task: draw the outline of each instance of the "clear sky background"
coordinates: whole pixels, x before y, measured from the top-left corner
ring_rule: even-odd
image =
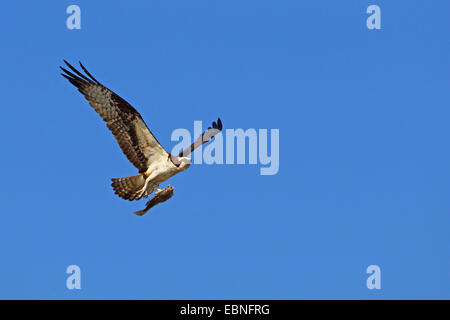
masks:
[[[357,299],[450,298],[449,137],[449,51],[450,1],[179,1],[2,1],[0,16],[1,68],[2,160],[0,244],[0,298],[116,299]],[[114,196],[109,178],[133,175],[137,171],[125,158],[105,124],[73,86],[58,74],[63,58],[76,64],[80,59],[92,74],[138,109],[163,146],[171,151],[170,133],[177,128],[193,129],[193,120],[202,120],[205,126],[220,115],[226,128],[278,128],[280,132],[280,170],[276,176],[260,176],[259,165],[194,165],[168,182],[175,187],[175,197],[140,218],[131,212],[143,208],[145,201],[131,203]],[[82,290],[66,289],[66,266],[77,264],[82,271]],[[366,8],[373,3],[381,6],[381,30],[366,29]],[[81,30],[66,29],[66,8],[72,3],[81,7]],[[366,289],[366,268],[373,263],[381,268],[381,290]]]

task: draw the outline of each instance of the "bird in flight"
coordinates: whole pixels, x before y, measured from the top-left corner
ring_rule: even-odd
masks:
[[[198,137],[192,144],[177,155],[172,155],[164,149],[148,128],[138,111],[122,98],[96,80],[80,62],[80,66],[85,74],[82,73],[64,60],[70,71],[63,67],[59,67],[64,71],[60,74],[71,82],[82,93],[89,103],[106,123],[116,139],[121,149],[128,159],[138,170],[138,174],[122,178],[113,178],[111,185],[118,196],[129,201],[138,200],[149,195],[154,191],[162,192],[159,185],[176,174],[187,169],[190,165],[191,161],[188,155],[199,146],[209,141],[222,130],[222,123],[220,118]],[[173,187],[169,187],[170,193],[173,194]],[[155,201],[159,203],[164,201]]]

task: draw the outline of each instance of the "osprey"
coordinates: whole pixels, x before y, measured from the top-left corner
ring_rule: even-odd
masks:
[[[158,185],[176,174],[187,169],[192,162],[187,156],[196,148],[209,141],[222,130],[222,123],[220,118],[194,141],[191,146],[180,152],[178,156],[172,155],[165,150],[151,132],[137,110],[115,93],[104,86],[92,76],[80,62],[80,66],[86,75],[82,74],[65,60],[64,61],[70,71],[61,66],[61,75],[68,79],[82,93],[89,103],[105,122],[113,134],[123,152],[131,163],[138,169],[139,174],[128,177],[112,179],[112,187],[118,196],[129,201],[138,200],[149,195],[155,190],[162,191]]]

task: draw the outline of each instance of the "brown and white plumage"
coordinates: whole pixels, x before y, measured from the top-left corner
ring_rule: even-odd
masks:
[[[113,134],[123,152],[131,163],[137,168],[139,173],[134,176],[124,178],[112,179],[112,186],[116,194],[125,200],[137,200],[152,193],[158,187],[159,183],[163,182],[175,174],[188,168],[190,164],[190,159],[186,157],[194,148],[193,147],[178,156],[172,156],[164,149],[148,128],[138,111],[118,95],[104,86],[92,76],[80,62],[80,66],[86,75],[83,74],[64,60],[70,71],[63,67],[59,67],[63,70],[62,75],[70,81],[82,93],[89,103],[105,122]],[[197,141],[196,147],[211,140],[213,136],[222,130],[222,124],[219,118],[217,122],[213,122],[213,126],[204,132],[197,140],[201,139],[200,145]]]

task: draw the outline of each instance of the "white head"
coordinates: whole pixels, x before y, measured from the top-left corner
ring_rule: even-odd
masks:
[[[186,170],[191,164],[191,160],[189,157],[185,157],[171,156],[171,159],[175,166],[177,166],[180,171]]]

